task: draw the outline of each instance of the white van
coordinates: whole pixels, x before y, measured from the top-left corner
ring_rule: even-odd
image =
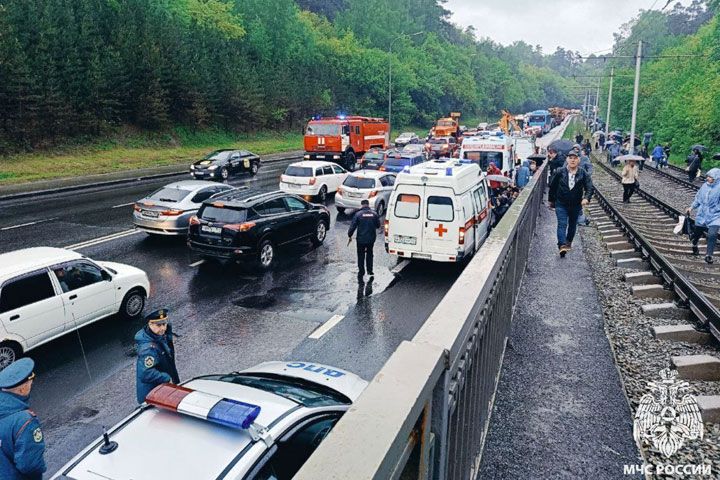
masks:
[[[514,148],[514,152],[516,156],[521,162],[527,160],[527,158],[535,152],[535,143],[532,137],[526,136],[514,136],[513,139]]]
[[[486,171],[491,162],[504,173],[509,171],[514,167],[510,154],[511,138],[501,132],[483,132],[482,135],[464,138],[461,146],[459,157],[462,160],[467,160],[478,164],[481,170]]]
[[[492,216],[488,200],[488,188],[485,176],[476,163],[451,159],[442,159],[421,164],[407,169],[397,176],[387,211],[385,225],[385,241],[386,251],[399,257],[447,262],[457,262],[468,258],[479,248],[489,234]]]

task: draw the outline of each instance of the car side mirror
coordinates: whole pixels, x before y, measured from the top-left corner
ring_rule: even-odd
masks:
[[[106,270],[102,270],[101,273],[102,279],[105,281],[111,281],[112,279],[112,275],[108,272]]]

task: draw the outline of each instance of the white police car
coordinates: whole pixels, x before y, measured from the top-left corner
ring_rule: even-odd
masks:
[[[109,431],[107,437],[96,440],[55,474],[54,480],[143,480],[174,479],[290,480],[368,384],[353,373],[315,363],[301,362],[267,362],[240,372],[198,377],[180,385],[162,384],[148,394],[146,402]]]

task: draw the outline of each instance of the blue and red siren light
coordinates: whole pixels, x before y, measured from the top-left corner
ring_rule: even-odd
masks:
[[[217,424],[239,429],[248,429],[257,418],[262,408],[258,406],[193,390],[182,386],[165,383],[154,388],[146,397],[146,403],[164,409],[203,419]]]

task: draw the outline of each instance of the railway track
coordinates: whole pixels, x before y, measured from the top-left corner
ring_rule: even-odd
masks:
[[[688,180],[688,175],[684,168],[672,164],[668,164],[668,168],[665,169],[667,173],[683,180],[688,183],[690,183]],[[699,180],[701,183],[705,181],[705,175],[699,175],[696,180],[697,181]]]
[[[660,278],[665,291],[675,292],[681,306],[686,306],[692,311],[702,327],[707,329],[720,341],[720,269],[716,264],[709,265],[704,262],[703,256],[693,256],[691,244],[686,236],[674,236],[673,229],[681,212],[672,206],[641,189],[637,190],[630,204],[622,204],[622,188],[619,174],[601,161],[595,161],[595,165],[601,167],[595,169],[593,181],[596,187],[596,197],[599,204],[610,219],[625,236],[632,248],[625,251],[630,257],[636,252],[649,263],[656,276]],[[702,239],[699,246],[702,253],[706,243]]]
[[[671,169],[658,169],[651,165],[650,166],[646,160],[644,170],[651,172],[660,178],[669,183],[680,186],[685,191],[690,192],[694,195],[699,190],[700,184],[689,182],[687,178],[687,173],[678,167],[672,166],[674,168],[678,169],[683,174],[683,178],[676,174],[676,171]],[[703,183],[705,180],[705,176],[703,175],[700,177]]]

